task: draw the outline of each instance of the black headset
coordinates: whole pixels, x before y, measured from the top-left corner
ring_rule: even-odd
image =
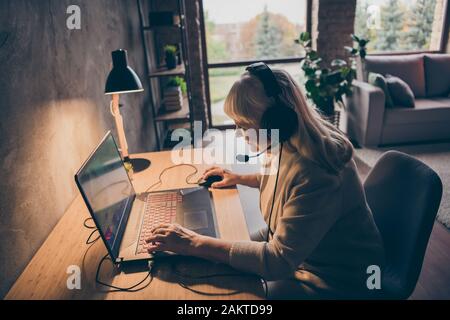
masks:
[[[257,77],[263,84],[266,95],[271,98],[274,97],[274,105],[268,106],[261,119],[260,125],[262,129],[267,129],[270,137],[270,129],[279,129],[279,139],[281,144],[278,167],[274,189],[269,217],[268,228],[266,237],[266,241],[269,242],[269,235],[274,233],[271,229],[271,222],[278,182],[280,169],[283,146],[283,142],[287,141],[298,129],[298,124],[297,113],[287,105],[281,101],[280,96],[282,92],[281,88],[272,71],[264,62],[259,62],[248,66],[246,69],[249,73]],[[249,157],[247,156],[245,162],[247,162]]]
[[[280,97],[282,90],[275,76],[270,68],[264,62],[258,62],[248,66],[246,69],[250,74],[256,76],[262,83],[267,96],[274,99],[274,104],[269,106],[261,117],[260,125],[262,129],[267,129],[270,137],[270,129],[278,129],[280,142],[285,142],[298,130],[298,122],[297,113],[290,107],[283,102]]]

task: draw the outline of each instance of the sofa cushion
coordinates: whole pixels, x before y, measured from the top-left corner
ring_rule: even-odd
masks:
[[[385,119],[384,121],[385,125],[400,124],[425,123],[442,122],[446,122],[450,124],[450,98],[435,98],[431,99],[416,99],[415,104],[415,108],[401,108],[385,109]]]
[[[426,83],[426,89],[427,97],[431,97],[446,96],[450,93],[450,54],[427,54],[424,58],[425,73]]]
[[[379,73],[383,75],[390,74],[399,77],[409,85],[413,92],[416,98],[425,97],[426,95],[425,75],[423,58],[424,54],[415,54],[411,55],[383,56],[367,56],[365,60],[365,67],[367,72]]]
[[[415,100],[414,95],[411,89],[407,83],[398,77],[387,74],[386,77],[386,81],[389,91],[391,97],[394,105],[394,107],[399,107],[414,108],[414,104]]]
[[[369,73],[368,78],[368,83],[375,86],[380,88],[384,92],[385,98],[385,106],[386,108],[390,108],[394,107],[394,104],[388,88],[388,85],[386,79],[383,75],[376,73]]]

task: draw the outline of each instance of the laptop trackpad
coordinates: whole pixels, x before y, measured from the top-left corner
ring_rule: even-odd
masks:
[[[208,228],[208,219],[206,210],[196,210],[198,211],[193,211],[185,212],[184,215],[184,226],[189,229],[192,230],[204,229]]]

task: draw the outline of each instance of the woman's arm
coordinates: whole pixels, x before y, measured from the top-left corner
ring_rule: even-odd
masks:
[[[260,184],[259,179],[259,174],[241,175],[233,173],[231,171],[218,167],[212,167],[205,171],[201,179],[206,179],[211,176],[217,175],[223,177],[222,181],[217,182],[212,184],[212,188],[222,188],[232,186],[239,184],[255,188],[258,188]]]
[[[147,248],[150,253],[156,251],[171,251],[185,255],[194,256],[210,260],[229,264],[229,253],[233,242],[200,235],[177,224],[162,224],[152,230],[152,235],[146,239],[147,244]]]
[[[273,237],[269,242],[241,241],[229,241],[202,236],[179,225],[163,224],[152,230],[152,234],[147,240],[149,252],[158,251],[171,251],[179,254],[196,256],[211,260],[230,264],[234,268],[263,276],[267,280],[276,280],[290,276],[302,261],[311,253],[335,222],[340,213],[340,201],[342,192],[338,177],[319,177],[318,179],[310,180],[304,183],[300,183],[291,190],[291,194],[283,207],[283,215],[278,222],[277,228]]]

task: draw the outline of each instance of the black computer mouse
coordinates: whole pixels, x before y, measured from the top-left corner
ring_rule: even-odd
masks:
[[[207,188],[211,187],[212,184],[220,181],[224,179],[221,176],[217,175],[211,175],[213,176],[209,176],[206,180],[203,180],[198,183],[199,185]]]

